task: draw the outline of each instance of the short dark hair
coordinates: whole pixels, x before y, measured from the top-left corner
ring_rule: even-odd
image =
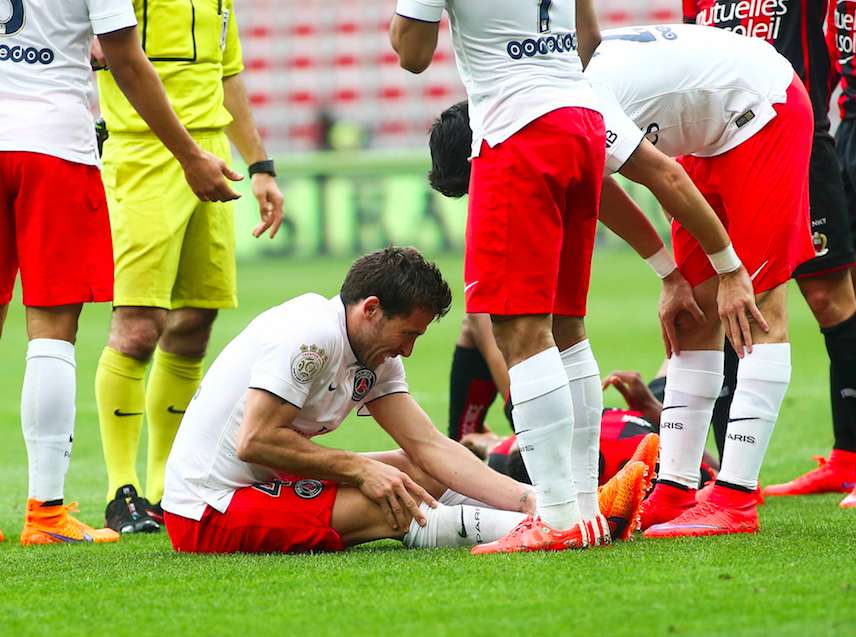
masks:
[[[419,251],[411,247],[397,247],[391,246],[359,258],[352,265],[340,290],[341,298],[346,307],[370,296],[378,296],[383,313],[388,316],[407,316],[418,308],[430,313],[438,320],[449,311],[452,299],[451,292],[436,264],[427,261]]]
[[[432,165],[428,178],[433,189],[448,197],[460,198],[468,192],[471,168],[469,158],[471,152],[472,140],[467,101],[462,101],[446,109],[433,124],[430,131],[429,143]]]

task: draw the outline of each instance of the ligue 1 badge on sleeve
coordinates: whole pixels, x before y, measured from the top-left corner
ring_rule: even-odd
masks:
[[[301,345],[297,354],[292,358],[291,367],[291,371],[293,379],[302,384],[308,383],[318,374],[325,364],[328,357],[325,350],[315,345]]]
[[[362,368],[356,371],[354,382],[354,386],[352,394],[352,401],[359,402],[370,392],[376,381],[376,374],[371,370],[366,368]]]

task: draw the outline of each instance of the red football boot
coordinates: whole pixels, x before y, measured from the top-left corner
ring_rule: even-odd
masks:
[[[759,526],[755,495],[720,485],[716,485],[707,501],[696,505],[671,521],[652,526],[644,532],[644,537],[651,538],[689,537],[758,532]]]
[[[472,555],[541,551],[558,551],[570,549],[582,549],[589,545],[589,532],[586,528],[584,523],[579,523],[567,530],[556,530],[538,518],[530,515],[504,536],[493,542],[474,546],[471,551]]]
[[[696,494],[696,502],[701,503],[708,500],[715,486],[715,479],[706,484],[703,488],[699,489]],[[753,493],[756,499],[756,504],[759,506],[764,504],[764,498],[760,486],[755,489]]]
[[[832,493],[848,493],[856,487],[856,452],[851,452],[833,449],[828,460],[820,456],[813,456],[820,466],[786,483],[767,486],[763,491],[764,496],[781,496]]]
[[[640,518],[640,527],[643,531],[651,526],[672,520],[696,504],[695,499],[696,489],[682,488],[671,483],[658,482],[649,496],[642,504]]]

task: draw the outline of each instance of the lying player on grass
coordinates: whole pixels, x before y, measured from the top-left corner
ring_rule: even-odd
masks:
[[[461,546],[491,542],[506,534],[536,509],[532,489],[490,469],[462,446],[441,434],[409,393],[401,357],[410,357],[416,339],[449,310],[452,294],[437,268],[411,248],[389,248],[357,259],[348,273],[338,296],[328,299],[312,293],[300,296],[261,314],[221,352],[210,368],[188,408],[168,460],[163,505],[168,533],[175,549],[184,552],[292,552],[336,549],[383,538],[398,538],[410,547]],[[645,464],[635,462],[602,491],[600,502],[603,515],[580,525],[586,546],[607,543],[611,532],[623,538],[631,532],[647,482]],[[363,454],[318,446],[310,438],[335,430],[353,408],[372,417],[402,448],[397,451]]]

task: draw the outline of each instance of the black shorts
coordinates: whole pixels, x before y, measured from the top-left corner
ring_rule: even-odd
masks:
[[[816,257],[800,265],[794,272],[795,278],[806,278],[850,267],[856,263],[854,251],[854,219],[853,208],[856,201],[853,197],[854,191],[851,186],[851,198],[845,198],[846,187],[842,180],[842,174],[833,138],[827,132],[815,133],[811,155],[809,180],[811,221]],[[856,179],[856,157],[853,157],[853,175]],[[841,147],[837,153],[841,156]]]

